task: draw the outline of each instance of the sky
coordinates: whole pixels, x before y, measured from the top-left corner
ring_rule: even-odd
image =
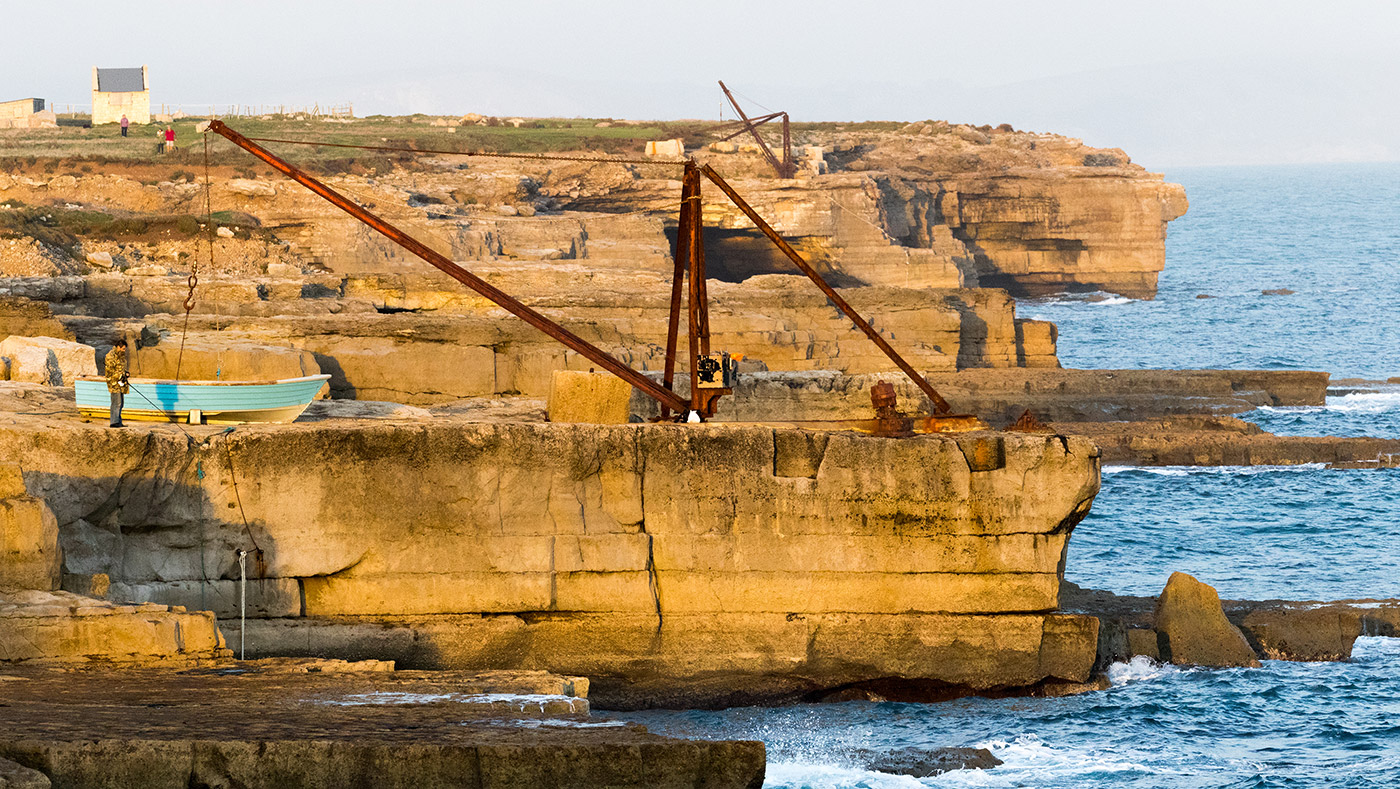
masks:
[[[203,112],[211,104],[354,104],[356,115],[424,113],[665,119],[720,117],[722,97],[715,81],[723,78],[749,108],[785,110],[796,120],[945,120],[1067,134],[1095,146],[1120,148],[1147,167],[1400,160],[1400,3],[1389,0],[1181,0],[1147,3],[1134,0],[807,2],[713,0],[703,3],[636,2],[632,0],[471,2],[280,0],[178,5],[0,0],[3,26],[29,34],[9,37],[0,52],[0,100],[36,96],[58,104],[89,104],[91,67],[149,66],[153,102]]]

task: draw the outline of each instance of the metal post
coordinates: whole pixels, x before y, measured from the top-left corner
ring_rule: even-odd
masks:
[[[696,235],[695,228],[698,222],[692,221],[690,229],[691,241],[687,248],[688,280],[688,303],[690,406],[691,414],[687,414],[687,420],[694,419],[701,409],[698,374],[700,350],[699,340],[700,334],[700,279],[698,251],[696,247]],[[698,204],[698,179],[695,192],[692,196],[693,201]],[[692,218],[698,212],[692,211]]]
[[[733,188],[708,165],[700,165],[700,171],[723,191],[726,195],[804,274],[810,278],[834,305],[839,309],[891,359],[929,398],[934,405],[937,414],[951,414],[952,408],[923,377],[896,352],[881,335],[846,302],[795,249],[790,246]]]
[[[694,280],[696,285],[700,355],[710,355],[710,331],[705,252],[703,237],[703,203],[700,177],[698,171],[695,176],[693,219],[693,235],[691,245],[691,252],[695,260]]]
[[[240,616],[240,648],[239,660],[246,660],[246,654],[246,557],[249,552],[245,550],[239,550],[237,554],[240,574],[239,598]]]
[[[526,322],[660,402],[682,412],[688,407],[686,401],[591,344],[430,248],[411,236],[361,207],[306,173],[283,160],[217,120],[211,120],[208,128],[229,140],[427,262]]]
[[[663,387],[674,392],[674,378],[681,302],[692,234],[690,226],[695,219],[693,212],[696,201],[691,199],[695,188],[699,183],[699,173],[692,161],[687,161],[683,175],[681,198],[674,263],[665,360],[664,364]],[[669,417],[670,409],[663,403],[661,413],[663,420]]]

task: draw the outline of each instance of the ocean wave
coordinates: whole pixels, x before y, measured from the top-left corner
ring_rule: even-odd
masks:
[[[516,705],[523,710],[536,707],[542,712],[548,703],[561,700],[570,701],[570,697],[546,694],[479,693],[421,693],[386,691],[378,691],[360,694],[351,694],[339,699],[330,699],[319,702],[331,706],[401,706],[431,704],[450,702],[479,705],[494,704],[505,704]]]
[[[1377,393],[1353,393],[1338,397],[1327,397],[1325,410],[1346,413],[1358,413],[1377,414],[1400,410],[1400,392],[1381,392]]]
[[[918,779],[908,776],[883,773],[833,764],[814,762],[778,762],[767,763],[764,789],[918,789],[927,785]],[[979,771],[957,771],[962,773]]]
[[[1138,300],[1116,294],[1100,291],[1090,293],[1078,294],[1065,294],[1032,300],[1026,300],[1026,305],[1034,307],[1047,306],[1089,305],[1098,306],[1111,306],[1127,304]]]
[[[977,744],[990,750],[1003,764],[991,770],[969,770],[946,773],[933,780],[929,785],[938,786],[993,787],[997,786],[1060,785],[1072,786],[1080,779],[1091,776],[1100,781],[1111,775],[1132,773],[1157,774],[1161,772],[1145,765],[1110,754],[1097,751],[1051,747],[1034,735],[1022,735],[1010,740],[996,739]]]
[[[1400,411],[1400,392],[1368,392],[1366,393],[1351,393],[1341,396],[1328,396],[1324,406],[1258,406],[1255,411],[1265,414],[1288,415],[1319,415],[1331,413],[1340,413],[1379,414]]]
[[[1106,466],[1101,469],[1102,475],[1109,475],[1133,472],[1153,475],[1179,477],[1194,475],[1211,475],[1244,476],[1269,473],[1311,471],[1328,469],[1325,463],[1305,463],[1289,465],[1219,466]]]
[[[1107,672],[1110,683],[1115,686],[1152,679],[1179,671],[1175,666],[1160,663],[1146,656],[1139,655],[1126,662],[1116,662],[1110,665]]]

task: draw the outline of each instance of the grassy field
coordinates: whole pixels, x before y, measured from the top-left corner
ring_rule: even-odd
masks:
[[[519,128],[508,125],[446,127],[432,125],[433,117],[419,115],[399,117],[372,116],[347,122],[316,120],[232,118],[224,122],[246,136],[468,152],[588,152],[618,155],[640,155],[647,141],[681,138],[691,150],[718,138],[708,130],[717,124],[703,121],[646,122],[617,122],[610,119],[546,118],[528,120]],[[164,154],[156,153],[156,135],[165,125],[131,126],[129,138],[122,138],[115,123],[89,128],[66,126],[56,129],[0,130],[0,171],[79,172],[83,163],[153,163],[164,167],[203,164],[203,136],[195,130],[200,118],[186,118],[175,122],[177,151]],[[267,144],[269,148],[295,162],[325,171],[374,170],[395,164],[408,165],[407,158],[388,153],[309,146]],[[792,123],[793,134],[848,131],[853,132],[895,131],[904,124],[889,122]],[[210,135],[211,163],[219,165],[251,167],[250,158],[218,135]],[[765,136],[776,144],[779,126],[771,123],[763,127]],[[747,142],[747,135],[735,141]]]
[[[325,142],[458,151],[525,152],[589,151],[612,154],[641,153],[646,141],[682,137],[698,144],[704,139],[703,127],[694,123],[596,126],[605,119],[532,119],[522,126],[464,126],[454,129],[432,125],[425,116],[393,117],[374,116],[345,123],[307,120],[239,118],[226,120],[229,126],[249,137],[268,137]],[[156,135],[165,125],[132,126],[124,139],[115,123],[89,128],[66,126],[55,129],[0,130],[0,159],[33,167],[37,160],[184,162],[203,161],[203,141],[195,126],[203,119],[187,118],[175,122],[177,152],[158,155]],[[268,146],[302,163],[384,154],[314,146],[272,146]],[[215,134],[210,137],[211,158],[220,165],[246,162],[246,155]]]

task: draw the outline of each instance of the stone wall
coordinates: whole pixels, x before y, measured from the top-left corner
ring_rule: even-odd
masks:
[[[262,549],[250,586],[255,614],[279,619],[248,634],[257,649],[341,655],[383,653],[417,666],[551,668],[611,680],[619,698],[655,704],[662,690],[728,674],[757,698],[895,678],[980,689],[1086,679],[1095,649],[1089,622],[1054,614],[1066,542],[1098,489],[1098,454],[1089,442],[1061,437],[987,433],[896,440],[748,427],[329,423],[239,430],[194,447],[166,432],[124,433],[19,419],[0,430],[0,460],[23,456],[27,481],[49,501],[59,520],[69,582],[106,572],[114,595],[232,611],[237,549]]]

